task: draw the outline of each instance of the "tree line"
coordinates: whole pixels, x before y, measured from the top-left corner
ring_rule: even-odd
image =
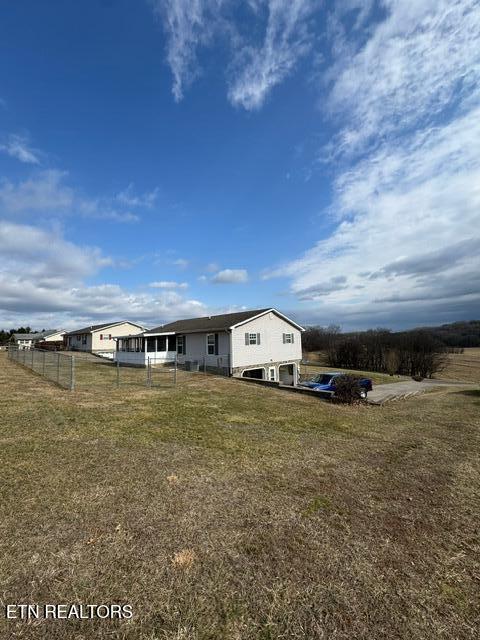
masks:
[[[360,332],[343,334],[338,326],[323,327],[309,327],[302,336],[302,343],[305,351],[323,351],[326,355],[328,366],[358,370],[384,372],[393,375],[397,374],[415,377],[431,377],[445,366],[447,347],[426,329],[419,329],[395,333],[390,330],[381,328]]]

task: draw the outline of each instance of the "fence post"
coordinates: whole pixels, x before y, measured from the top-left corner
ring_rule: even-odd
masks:
[[[150,359],[148,356],[147,361],[147,368],[146,385],[148,387],[150,387]]]
[[[75,386],[75,361],[74,356],[71,356],[70,380],[70,390],[74,392]]]
[[[60,354],[57,354],[57,384],[59,384],[60,378]]]
[[[42,370],[42,374],[45,378],[46,368],[46,353],[44,350],[43,355],[43,361]]]
[[[31,367],[32,370],[34,370],[34,359],[35,351],[36,350],[32,349]]]
[[[177,380],[177,363],[178,361],[177,354],[175,354],[174,371],[174,386],[176,386]]]
[[[120,386],[120,363],[118,359],[116,362],[116,383],[118,389]]]
[[[207,358],[208,357],[204,356],[204,373],[206,376],[207,368]]]

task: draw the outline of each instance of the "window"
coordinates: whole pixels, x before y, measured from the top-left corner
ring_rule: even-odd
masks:
[[[207,334],[207,354],[210,355],[215,355],[215,342],[216,342],[215,338],[215,334]]]
[[[150,352],[155,352],[156,350],[156,342],[155,344],[156,338],[154,337],[147,337],[147,351]]]
[[[174,336],[169,336],[168,339],[168,351],[173,352],[171,351],[175,352],[176,350],[176,337]]]
[[[165,352],[167,349],[167,340],[166,336],[158,336],[157,339],[157,352]]]
[[[283,343],[286,344],[293,344],[294,342],[294,334],[292,333],[284,333],[283,336]]]
[[[275,368],[269,368],[269,380],[271,381],[275,381],[276,377],[275,372]]]
[[[177,351],[179,355],[185,355],[186,353],[186,343],[185,336],[178,336],[177,339]]]
[[[247,346],[250,345],[260,345],[260,334],[258,333],[245,333],[245,343]]]

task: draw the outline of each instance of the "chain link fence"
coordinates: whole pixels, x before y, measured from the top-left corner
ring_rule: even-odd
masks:
[[[19,349],[13,346],[9,346],[8,351],[8,358],[12,361],[16,362],[30,369],[40,375],[55,383],[61,387],[71,390],[75,390],[75,360],[73,356],[51,351],[36,349]]]
[[[18,363],[51,381],[63,388],[71,390],[88,391],[100,391],[115,388],[148,388],[155,389],[175,387],[179,376],[185,376],[184,371],[211,373],[212,369],[205,360],[184,363],[180,364],[176,361],[167,363],[162,359],[148,358],[145,366],[136,366],[95,356],[89,353],[62,353],[39,349],[20,349],[14,346],[9,346],[8,357],[11,361]],[[217,373],[224,370],[216,369]]]

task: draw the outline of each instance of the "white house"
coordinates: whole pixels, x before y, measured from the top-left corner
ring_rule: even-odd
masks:
[[[126,335],[118,338],[115,359],[122,363],[144,366],[149,362],[157,364],[172,362],[177,358],[178,363],[185,364],[191,368],[202,367],[228,375],[276,381],[288,384],[296,384],[298,379],[298,367],[302,358],[301,337],[302,327],[289,318],[273,308],[267,308],[177,321],[132,335]]]
[[[115,339],[119,336],[123,336],[131,334],[135,334],[146,329],[141,325],[126,321],[98,324],[85,327],[70,332],[65,334],[64,339],[67,348],[72,350],[85,351],[112,358],[116,349],[116,344]]]
[[[20,349],[31,349],[37,342],[61,342],[66,332],[61,330],[48,330],[43,332],[31,333],[15,333],[12,335],[11,342],[16,345]]]

